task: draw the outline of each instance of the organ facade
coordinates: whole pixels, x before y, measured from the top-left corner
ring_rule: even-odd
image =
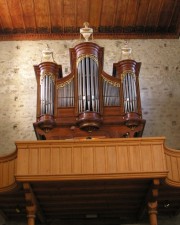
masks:
[[[116,138],[141,137],[144,129],[145,121],[142,117],[139,82],[139,75],[141,63],[130,59],[125,59],[113,64],[113,69],[112,74],[108,74],[103,70],[104,56],[104,49],[95,43],[86,41],[79,44],[69,50],[70,54],[71,73],[64,77],[62,74],[62,66],[52,61],[45,60],[38,65],[34,66],[37,82],[37,119],[34,125],[36,135],[39,140],[45,139],[56,140],[80,138],[84,139],[101,138]]]

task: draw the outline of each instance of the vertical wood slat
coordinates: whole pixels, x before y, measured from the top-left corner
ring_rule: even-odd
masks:
[[[12,0],[8,0],[7,3],[9,10],[9,14],[10,14],[13,26],[14,29],[19,28],[25,28],[24,25],[23,15],[21,6],[20,1]]]
[[[85,21],[89,22],[89,12],[90,14],[89,9],[89,0],[83,0],[79,1],[77,0],[76,6],[77,10],[76,21],[76,26],[78,27],[82,27],[84,22],[87,22]]]
[[[10,30],[13,29],[12,21],[10,15],[9,9],[8,8],[7,1],[5,0],[1,0],[1,13],[0,15],[2,26],[5,30],[6,29]]]
[[[148,11],[149,1],[147,0],[141,0],[139,5],[138,8],[138,13],[136,21],[136,26],[139,27],[144,27],[144,21],[146,21],[146,19]]]
[[[41,28],[49,30],[50,26],[49,13],[49,8],[48,1],[44,0],[36,0],[35,2],[34,0],[35,16],[38,29],[39,28]]]
[[[24,22],[26,29],[29,30],[30,28],[30,31],[36,30],[35,27],[36,29],[36,25],[34,11],[34,7],[33,0],[21,0],[22,9]]]
[[[63,26],[63,16],[59,16],[62,15],[63,15],[63,10],[62,1],[64,0],[55,0],[57,1],[52,0],[54,1],[49,1],[50,3],[50,7],[51,21],[52,29],[55,28],[62,28]]]
[[[116,15],[116,0],[110,0],[112,1],[107,0],[103,0],[103,2],[101,14],[101,18],[100,25],[103,26],[113,26],[114,18],[115,13]]]
[[[117,14],[115,18],[115,26],[123,27],[125,22],[126,16],[128,5],[126,0],[123,0],[119,1],[118,7],[116,11]]]
[[[60,173],[60,158],[59,153],[60,155],[59,150],[59,148],[56,147],[52,149],[51,154],[51,170],[52,174],[55,174],[56,175]]]
[[[75,1],[69,0],[64,0],[63,3],[63,12],[64,18],[63,16],[64,22],[64,27],[71,27],[75,26],[76,22],[75,14],[76,6]]]
[[[98,3],[97,5],[97,0],[89,0],[91,4],[90,5],[89,11],[90,9],[89,16],[90,17],[89,20],[90,26],[94,26],[94,27],[98,28],[98,27],[100,23],[101,8],[102,4],[102,0],[98,0],[99,5]]]
[[[127,7],[126,15],[125,19],[124,24],[125,27],[134,26],[136,22],[137,15],[138,9],[138,1],[136,0],[129,0]]]
[[[38,173],[39,168],[38,167],[39,163],[38,158],[38,153],[39,153],[38,149],[34,148],[29,152],[29,173],[34,174],[34,175]]]
[[[93,174],[95,169],[94,166],[94,151],[93,147],[86,147],[88,148],[83,149],[85,148],[82,148],[82,173],[86,173],[84,174],[89,173],[89,174],[91,173]]]
[[[160,13],[159,19],[158,26],[163,27],[165,27],[168,23],[169,25],[172,17],[174,6],[174,1],[168,0],[164,0],[163,2],[162,9]],[[167,14],[170,15],[172,15],[167,17]]]
[[[151,0],[149,5],[149,9],[147,15],[146,26],[148,27],[152,27],[156,26],[157,23],[159,19],[159,10],[161,6],[161,0],[159,0],[155,1]]]

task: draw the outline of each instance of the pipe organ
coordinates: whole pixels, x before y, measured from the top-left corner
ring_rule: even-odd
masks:
[[[123,60],[113,64],[113,71],[112,75],[107,74],[103,69],[103,63],[104,49],[96,44],[91,42],[83,42],[70,49],[70,53],[71,73],[63,78],[62,73],[62,66],[52,62],[44,62],[34,66],[37,82],[37,121],[33,124],[37,139],[56,139],[93,138],[138,137],[142,136],[145,122],[142,118],[139,84],[139,75],[141,63],[135,61],[130,59]]]

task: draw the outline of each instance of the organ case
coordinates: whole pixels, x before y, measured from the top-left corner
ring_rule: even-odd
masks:
[[[142,136],[145,122],[142,118],[139,83],[139,75],[141,63],[135,61],[130,59],[123,60],[113,64],[113,71],[112,75],[107,74],[103,69],[104,49],[96,44],[91,42],[83,42],[70,49],[70,57],[71,73],[63,78],[62,73],[62,66],[52,62],[44,62],[34,66],[37,82],[37,121],[33,124],[37,139],[64,139],[85,138],[138,137]]]

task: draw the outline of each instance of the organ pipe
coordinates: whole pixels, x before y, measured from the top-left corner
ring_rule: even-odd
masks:
[[[124,105],[124,111],[125,113],[130,112],[137,112],[137,100],[136,85],[136,81],[135,74],[127,72],[124,76],[123,81],[123,89]]]
[[[77,67],[78,75],[78,107],[79,113],[87,111],[99,112],[99,96],[98,73],[98,69],[97,62],[92,58],[88,56],[84,56],[78,62],[78,69]]]
[[[59,84],[57,88],[58,90],[58,107],[73,107],[74,105],[74,79],[69,79],[71,80],[67,81],[64,83]]]
[[[111,81],[113,80],[107,79],[104,77],[103,78],[103,98],[104,106],[120,106],[120,81],[119,83],[115,82]]]
[[[43,74],[41,78],[41,82],[40,86],[41,90],[40,100],[41,104],[41,115],[47,114],[52,115],[54,114],[54,84],[54,80],[52,75],[47,73],[48,74]]]

